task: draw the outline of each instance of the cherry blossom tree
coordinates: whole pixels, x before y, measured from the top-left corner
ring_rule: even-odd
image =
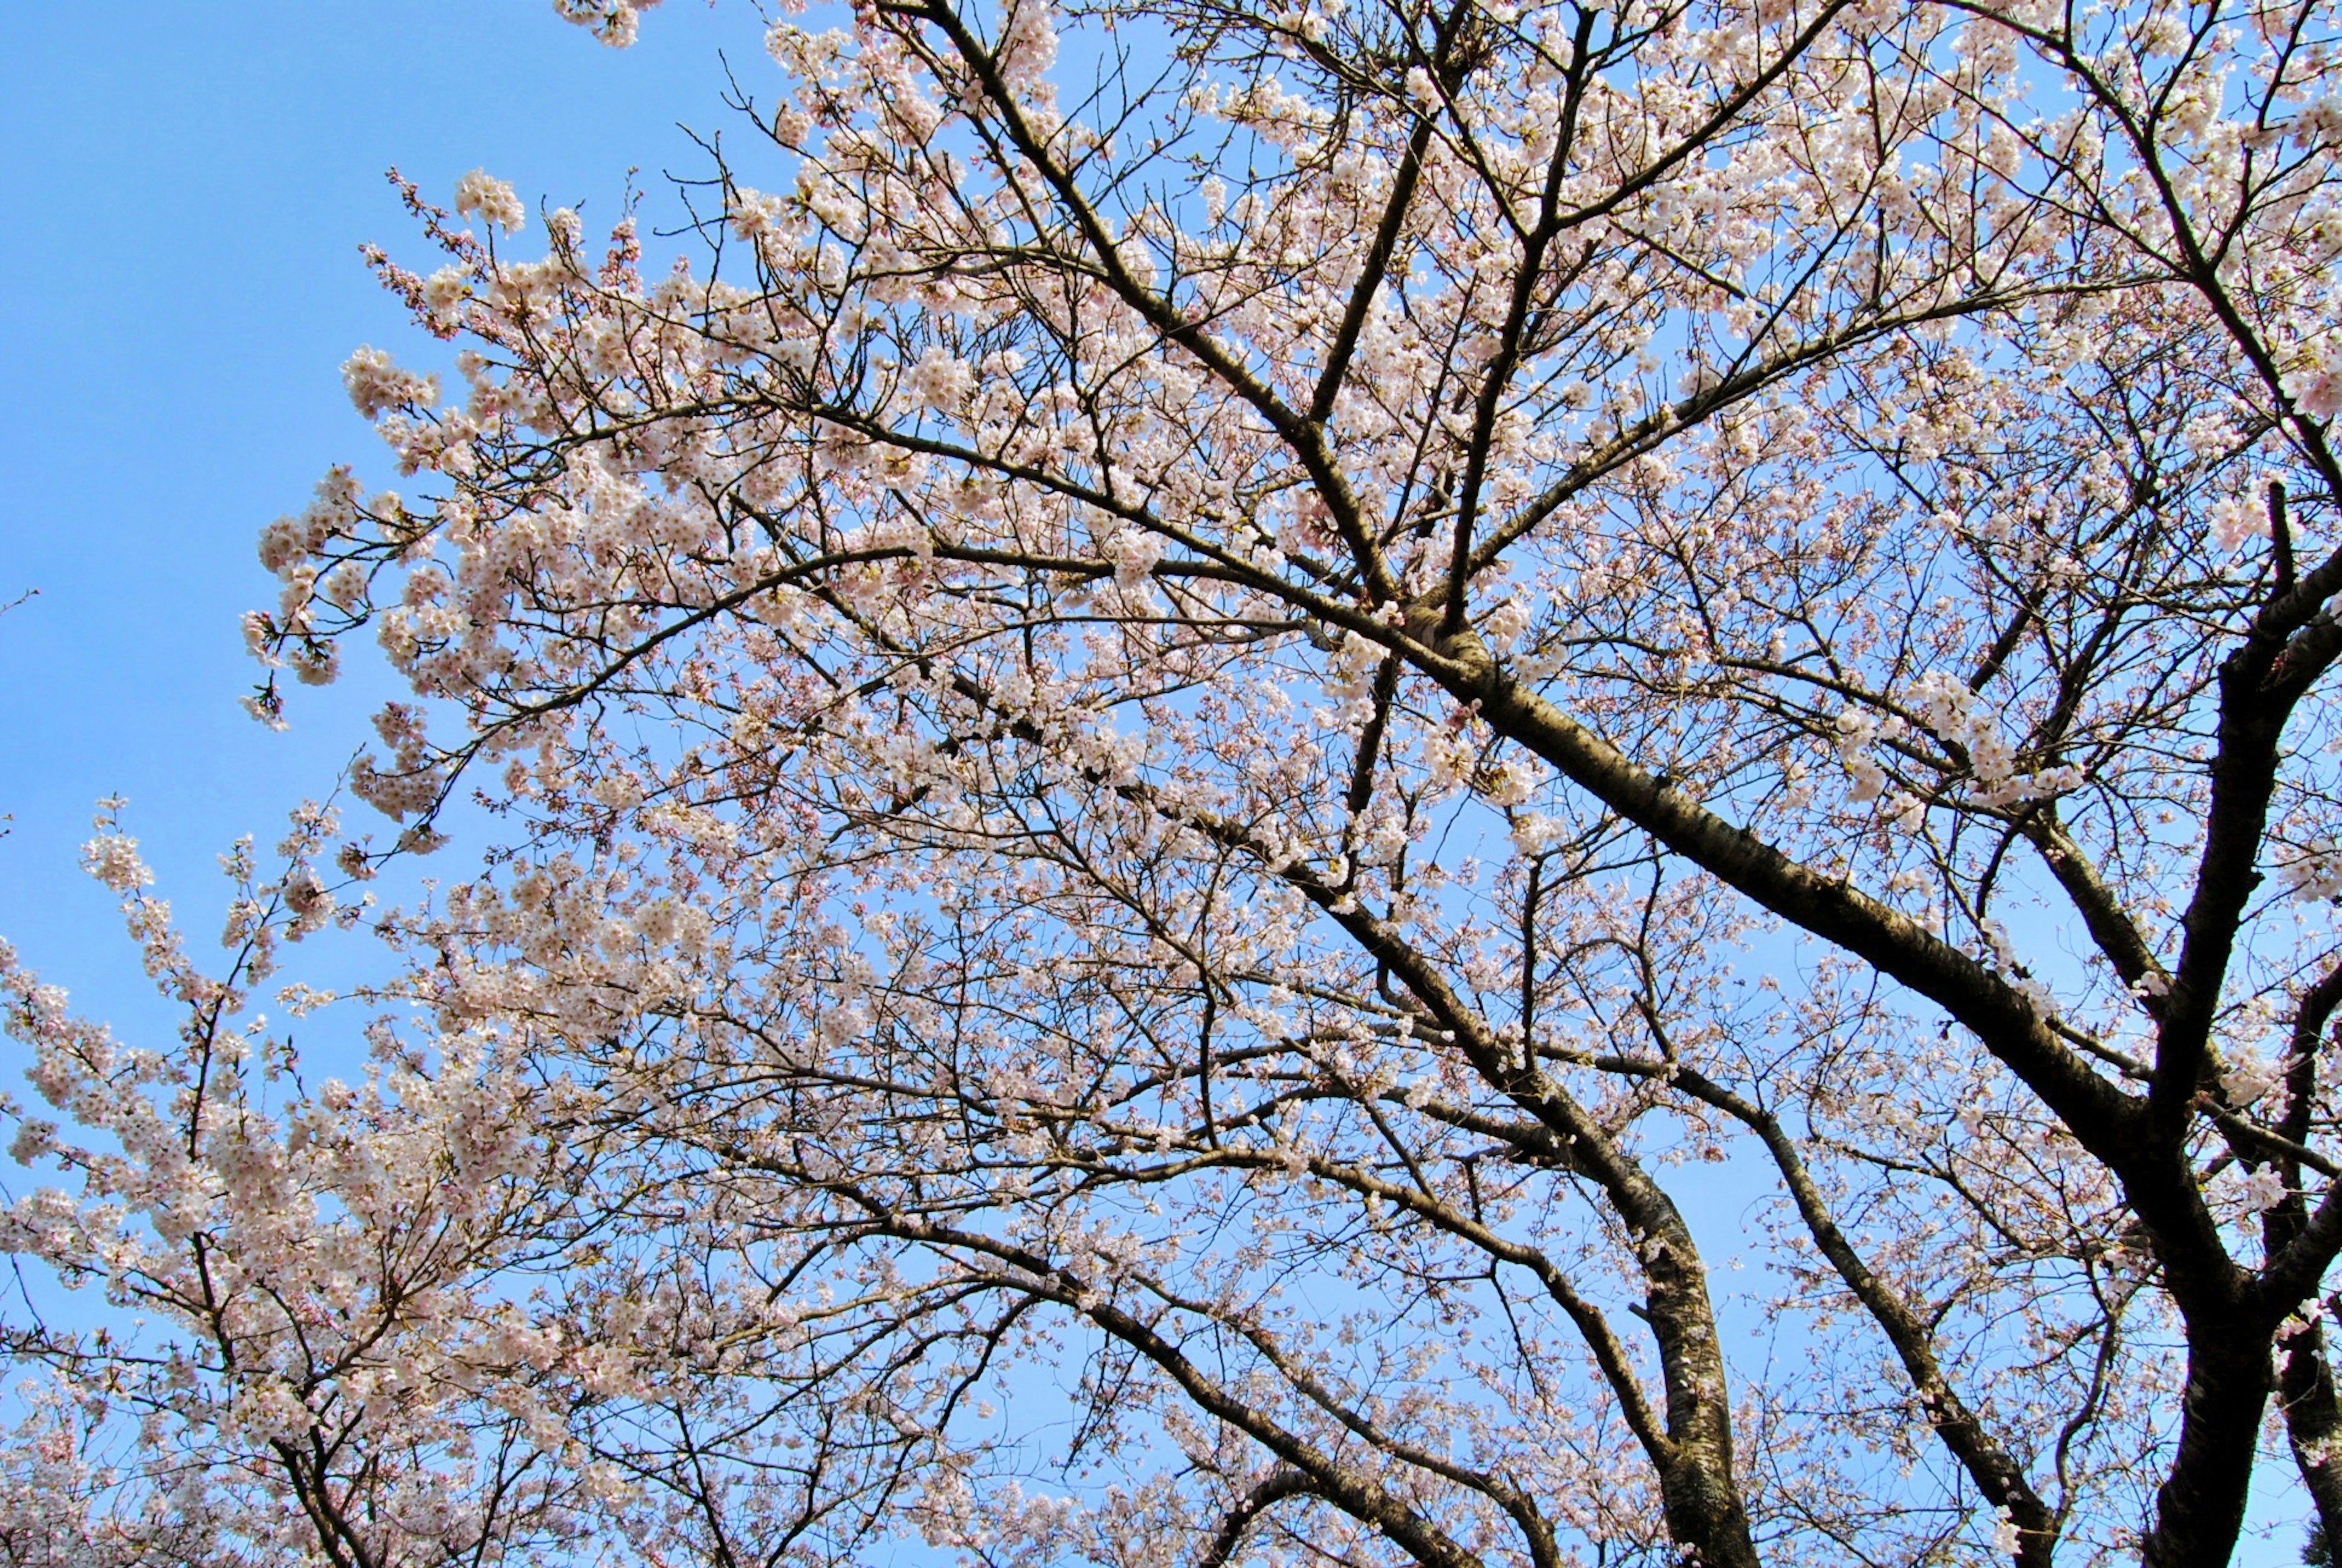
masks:
[[[283,944],[315,932],[335,911],[309,864],[334,816],[313,807],[296,816],[280,877],[263,881],[248,844],[225,859],[236,889],[225,935],[231,959],[219,977],[196,966],[110,806],[85,854],[90,871],[115,891],[147,972],[185,1016],[172,1050],[137,1050],[76,1019],[0,945],[0,984],[13,1033],[35,1051],[34,1084],[75,1125],[20,1115],[13,1153],[21,1163],[53,1161],[80,1178],[79,1193],[42,1190],[0,1214],[0,1246],[49,1263],[69,1285],[98,1281],[128,1323],[10,1323],[8,1349],[50,1375],[32,1387],[13,1463],[0,1472],[0,1560],[14,1564],[232,1563],[315,1560],[351,1565],[415,1561],[401,1542],[432,1542],[437,1561],[493,1561],[500,1552],[575,1539],[607,1475],[568,1433],[568,1406],[597,1385],[592,1347],[561,1338],[523,1294],[498,1290],[584,1227],[572,1194],[589,1155],[529,1134],[530,1073],[506,1036],[485,1028],[435,1040],[427,1077],[414,1046],[378,1026],[365,1084],[306,1084],[289,1038],[246,1014],[245,990],[273,974]],[[143,1453],[130,1463],[118,1453],[131,1422]],[[138,1333],[151,1313],[176,1333]]]
[[[449,803],[476,798],[502,830],[476,873],[395,914],[347,905],[389,943],[365,1089],[304,1088],[288,1043],[229,1022],[273,947],[214,988],[180,958],[115,828],[90,851],[193,1021],[174,1052],[125,1054],[25,977],[9,990],[45,1094],[99,1142],[29,1122],[18,1149],[82,1183],[18,1203],[0,1240],[165,1319],[166,1355],[112,1337],[17,1335],[54,1376],[24,1448],[46,1475],[1,1497],[0,1542],[110,1542],[122,1561],[554,1562],[834,1563],[906,1540],[980,1564],[2223,1563],[2257,1469],[2280,1470],[2342,1540],[2342,1431],[2321,1292],[2342,1236],[2337,717],[2322,684],[2342,647],[2337,17],[2326,5],[1430,0],[870,2],[832,28],[783,16],[687,203],[680,260],[647,268],[631,216],[603,245],[476,172],[444,211],[409,189],[436,265],[375,259],[462,385],[362,349],[345,375],[414,484],[394,494],[338,471],[261,544],[282,601],[248,620],[265,720],[370,637],[410,686],[350,787],[403,826],[327,854],[314,813],[230,939],[320,922],[388,856],[436,848]],[[86,1454],[127,1412],[164,1458],[115,1473]],[[564,15],[623,44],[640,6],[563,3]]]

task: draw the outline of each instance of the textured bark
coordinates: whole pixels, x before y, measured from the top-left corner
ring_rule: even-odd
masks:
[[[2296,1459],[2298,1474],[2316,1508],[2318,1523],[2327,1542],[2342,1541],[2342,1399],[2337,1399],[2321,1327],[2315,1323],[2287,1340],[2278,1368],[2278,1395],[2286,1419],[2289,1445]]]
[[[2190,1323],[2188,1371],[2178,1446],[2167,1477],[2157,1493],[2156,1520],[2140,1553],[2144,1568],[2193,1568],[2228,1562],[2241,1530],[2260,1425],[2273,1382],[2267,1331],[2256,1334],[2248,1323]]]

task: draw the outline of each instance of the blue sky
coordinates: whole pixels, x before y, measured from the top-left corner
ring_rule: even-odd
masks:
[[[430,347],[367,274],[356,247],[370,239],[419,260],[424,254],[383,173],[395,164],[444,205],[463,171],[484,165],[536,199],[614,216],[636,165],[656,218],[662,171],[697,172],[702,157],[676,124],[723,127],[724,52],[749,83],[769,73],[749,5],[669,0],[633,51],[613,51],[555,18],[546,0],[253,0],[204,6],[146,0],[13,6],[0,68],[0,603],[35,588],[39,595],[0,618],[0,934],[91,1012],[118,1018],[146,1012],[107,894],[73,870],[95,798],[118,792],[169,895],[198,932],[209,929],[224,894],[213,857],[245,831],[273,843],[286,807],[325,790],[366,734],[368,671],[332,692],[299,691],[291,734],[271,735],[236,707],[257,673],[241,650],[238,614],[275,596],[253,554],[258,529],[303,501],[328,464],[353,460],[376,482],[390,476],[339,385],[338,365],[362,342],[402,351]]]

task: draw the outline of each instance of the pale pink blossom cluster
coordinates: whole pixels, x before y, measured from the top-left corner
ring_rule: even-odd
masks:
[[[603,42],[614,47],[629,47],[638,37],[640,13],[659,4],[661,0],[554,0],[554,9],[563,19],[592,30]]]
[[[431,380],[400,369],[388,354],[367,345],[357,350],[343,365],[343,379],[355,408],[369,420],[395,409],[412,406],[427,406],[437,400],[437,389]]]
[[[488,174],[485,169],[475,168],[457,182],[454,205],[458,215],[476,217],[510,234],[519,231],[526,223],[526,211],[509,184]],[[621,8],[630,14],[634,7],[627,6]]]

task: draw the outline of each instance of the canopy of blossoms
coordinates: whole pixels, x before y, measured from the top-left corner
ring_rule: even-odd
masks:
[[[19,1112],[16,1152],[51,1183],[0,1214],[0,1245],[103,1292],[86,1327],[10,1327],[34,1390],[0,1486],[0,1556],[15,1563],[839,1563],[906,1549],[983,1565],[2223,1563],[2258,1470],[2342,1540],[2342,1431],[2321,1294],[2341,1236],[2335,660],[2342,652],[2337,17],[2329,5],[1827,0],[880,2],[772,23],[677,237],[602,236],[475,172],[445,209],[408,189],[432,263],[375,265],[451,358],[361,348],[344,375],[408,477],[394,494],[338,469],[260,544],[281,596],[246,619],[268,721],[347,657],[385,658],[407,685],[348,784],[390,831],[305,811],[272,871],[241,852],[224,964],[190,959],[111,807],[88,854],[187,1024],[175,1043],[121,1044],[9,959],[5,1007],[56,1123]],[[345,998],[288,992],[305,1034],[341,1026],[361,1084],[325,1079],[253,1012],[295,939],[337,918],[380,933],[380,982]],[[386,858],[433,850],[466,798],[495,830],[427,900],[387,912],[361,894]],[[639,6],[562,0],[563,14],[623,45]]]

